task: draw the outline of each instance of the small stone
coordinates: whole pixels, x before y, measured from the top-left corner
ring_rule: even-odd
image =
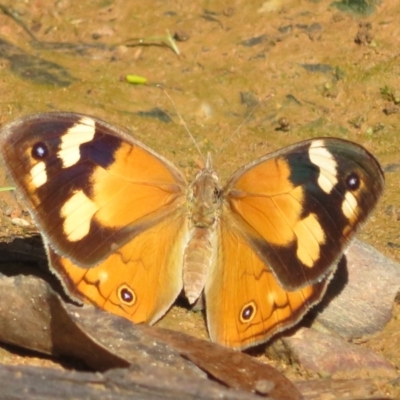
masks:
[[[258,393],[262,395],[268,395],[275,387],[275,383],[271,381],[266,379],[261,379],[263,380],[259,380],[256,382],[255,389],[256,393]]]
[[[287,118],[283,117],[281,118],[279,118],[278,123],[279,125],[277,129],[278,130],[285,132],[289,131],[290,129],[290,122]]]
[[[362,45],[366,45],[371,43],[373,39],[373,35],[371,31],[373,25],[369,22],[360,22],[359,27],[359,29],[354,40],[356,44]]]
[[[30,223],[25,220],[21,218],[12,218],[11,221],[12,224],[18,226],[22,227],[26,227],[30,226]]]
[[[179,42],[183,42],[189,40],[190,38],[190,33],[189,35],[186,31],[180,30],[179,30],[175,32],[173,36],[174,39]]]

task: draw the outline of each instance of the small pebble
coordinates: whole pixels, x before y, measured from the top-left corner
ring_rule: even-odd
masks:
[[[173,36],[174,39],[179,42],[183,42],[188,40],[190,39],[190,35],[185,31],[181,30],[177,31],[176,31]]]
[[[265,379],[261,379],[263,380],[258,380],[255,385],[255,392],[265,396],[266,395],[268,395],[275,387],[275,383],[272,381]]]
[[[21,218],[12,218],[11,221],[12,224],[18,226],[22,227],[26,227],[30,226],[30,223],[25,220]]]

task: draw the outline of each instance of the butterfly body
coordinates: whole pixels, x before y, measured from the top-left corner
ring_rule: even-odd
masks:
[[[211,164],[211,156],[209,155],[205,168],[198,173],[194,181],[189,188],[187,202],[189,206],[189,213],[188,218],[190,226],[190,237],[184,252],[183,277],[184,292],[190,304],[194,304],[200,296],[205,286],[215,252],[218,247],[217,242],[217,225],[219,218],[221,203],[221,191],[217,174],[213,170]]]
[[[153,323],[162,317],[183,289],[191,304],[204,294],[208,329],[212,340],[239,350],[268,340],[272,335],[297,323],[309,308],[321,299],[338,260],[351,239],[374,207],[383,189],[383,174],[377,160],[361,146],[340,139],[322,138],[304,141],[263,157],[239,169],[222,188],[209,158],[191,185],[187,185],[182,173],[164,158],[130,136],[101,120],[80,114],[58,112],[41,114],[20,119],[3,128],[0,134],[0,145],[5,165],[26,201],[44,239],[51,268],[59,275],[72,297],[89,301],[104,309],[139,323]]]

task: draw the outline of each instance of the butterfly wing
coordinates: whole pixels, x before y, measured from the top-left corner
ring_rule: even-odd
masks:
[[[275,334],[296,324],[309,309],[313,305],[321,300],[327,286],[328,278],[322,281],[291,292],[284,290],[277,280],[268,264],[265,264],[250,246],[237,223],[234,219],[228,217],[221,220],[218,233],[219,251],[205,288],[208,331],[212,340],[226,346],[241,350],[266,341]]]
[[[185,179],[174,166],[128,135],[98,119],[78,114],[57,112],[40,114],[18,120],[2,129],[0,137],[0,146],[7,169],[14,179],[18,188],[23,195],[42,234],[57,254],[68,259],[74,264],[85,267],[94,266],[138,235],[185,206]]]
[[[363,148],[353,143],[337,139],[319,139],[302,142],[264,157],[241,169],[232,177],[224,190],[224,199],[218,227],[218,253],[214,260],[205,288],[208,329],[212,340],[228,346],[241,349],[266,341],[274,334],[297,323],[310,307],[321,299],[337,262],[345,247],[376,204],[384,185],[383,173],[377,161]]]
[[[287,290],[295,290],[319,282],[331,273],[337,260],[359,227],[365,220],[375,206],[384,186],[383,173],[376,159],[362,147],[354,143],[339,139],[329,138],[322,138],[302,142],[266,156],[239,170],[228,183],[224,192],[227,213],[232,213],[243,231],[248,244],[265,264],[270,268],[280,284]]]
[[[171,164],[143,145],[117,129],[100,120],[83,115],[67,113],[45,113],[18,120],[2,129],[0,143],[5,164],[27,202],[43,236],[47,249],[50,265],[56,273],[62,277],[67,289],[72,296],[88,300],[102,308],[137,322],[153,322],[162,316],[175,300],[182,288],[182,268],[184,248],[187,242],[188,228],[186,213],[185,181],[179,171]]]

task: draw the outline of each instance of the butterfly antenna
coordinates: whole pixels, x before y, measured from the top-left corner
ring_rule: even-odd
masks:
[[[165,89],[165,88],[160,85],[157,85],[164,93],[170,101],[175,110],[175,111],[184,127],[189,136],[193,142],[196,148],[202,159],[202,160],[206,160],[201,150],[191,132],[188,127],[186,123],[179,112],[175,103],[171,97]]]
[[[218,153],[222,151],[229,143],[233,141],[233,139],[241,129],[249,120],[251,117],[255,112],[261,105],[263,103],[270,98],[274,96],[273,94],[270,94],[266,96],[254,106],[244,119],[235,130],[225,143],[225,145],[219,149]]]

